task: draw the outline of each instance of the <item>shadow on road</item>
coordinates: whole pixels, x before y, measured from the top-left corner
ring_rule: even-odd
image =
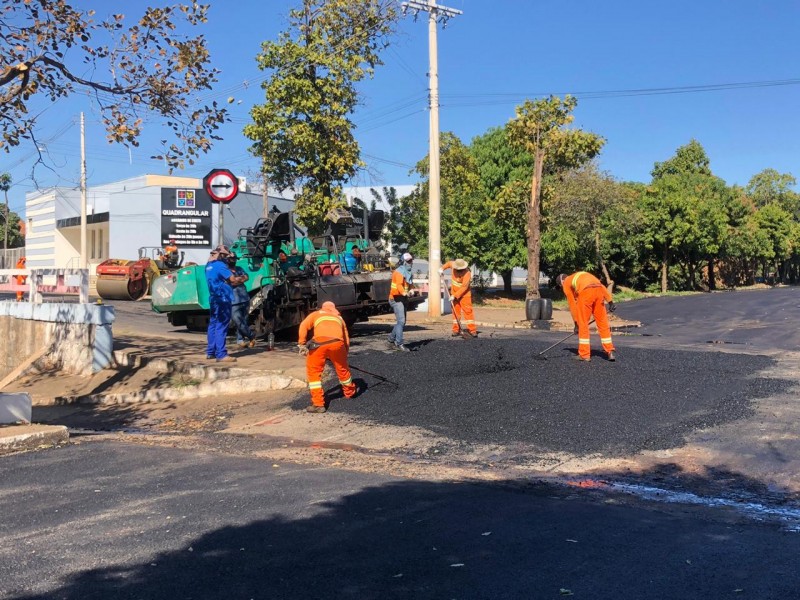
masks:
[[[299,502],[292,508],[271,505],[269,492],[254,492],[242,508],[260,506],[262,516],[244,524],[225,525],[199,535],[181,535],[180,524],[173,522],[172,550],[150,554],[141,540],[130,548],[136,560],[68,573],[56,586],[36,594],[14,594],[20,600],[115,598],[556,598],[571,596],[596,600],[630,598],[791,598],[800,587],[800,535],[788,536],[771,527],[746,523],[729,513],[711,515],[706,508],[659,509],[605,496],[603,503],[591,492],[509,482],[483,484],[400,481],[361,489],[341,498]],[[233,500],[217,507],[218,521],[239,522]],[[181,491],[187,511],[199,509],[195,502],[204,491],[199,488]],[[117,544],[136,541],[112,535]]]

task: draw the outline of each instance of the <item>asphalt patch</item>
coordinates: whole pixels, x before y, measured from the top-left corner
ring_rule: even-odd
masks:
[[[385,425],[422,427],[461,444],[523,444],[539,451],[567,452],[580,455],[624,456],[644,450],[670,449],[682,445],[690,432],[752,416],[754,400],[787,391],[795,383],[758,375],[775,363],[770,357],[705,351],[701,352],[632,348],[618,349],[618,362],[608,362],[602,352],[594,354],[590,363],[574,361],[575,348],[556,347],[544,361],[532,358],[549,345],[544,339],[483,339],[471,340],[435,340],[407,353],[362,352],[350,357],[353,365],[389,379],[398,385],[389,385],[362,373],[353,373],[368,389],[354,400],[343,399],[335,380],[326,383],[329,410]],[[308,402],[307,394],[295,401],[298,408]]]

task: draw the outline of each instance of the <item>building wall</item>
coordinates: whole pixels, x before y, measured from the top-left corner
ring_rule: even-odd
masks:
[[[107,258],[136,259],[139,247],[161,247],[161,187],[200,189],[202,181],[194,178],[148,175],[92,187],[87,190],[87,215],[109,212],[109,221],[87,225],[87,248],[89,264],[92,268]],[[54,188],[50,190],[32,192],[26,198],[26,211],[27,223],[26,252],[29,267],[77,267],[80,255],[80,226],[74,226],[58,229],[58,221],[80,216],[81,190],[62,188]],[[241,192],[230,204],[225,206],[224,243],[231,245],[236,238],[240,229],[253,226],[263,212],[263,199],[261,193]],[[211,248],[185,249],[185,262],[205,263]],[[275,207],[282,211],[293,210],[294,201],[270,195],[268,202],[270,208]],[[212,247],[218,244],[218,207],[214,204],[212,212]]]

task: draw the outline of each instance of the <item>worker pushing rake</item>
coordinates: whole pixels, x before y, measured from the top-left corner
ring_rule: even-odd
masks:
[[[465,339],[477,337],[478,333],[475,324],[471,291],[471,273],[467,261],[463,259],[458,259],[444,263],[439,271],[442,276],[445,270],[452,269],[452,277],[450,290],[445,282],[444,290],[446,295],[451,304],[453,313],[453,328],[452,333],[453,337],[461,337]]]

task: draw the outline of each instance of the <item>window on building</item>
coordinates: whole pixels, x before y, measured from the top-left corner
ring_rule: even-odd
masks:
[[[95,230],[91,230],[91,258],[94,259],[96,258],[96,234]]]
[[[104,247],[103,238],[103,230],[101,229],[99,230],[98,231],[98,258],[101,259],[103,258],[103,251]]]

